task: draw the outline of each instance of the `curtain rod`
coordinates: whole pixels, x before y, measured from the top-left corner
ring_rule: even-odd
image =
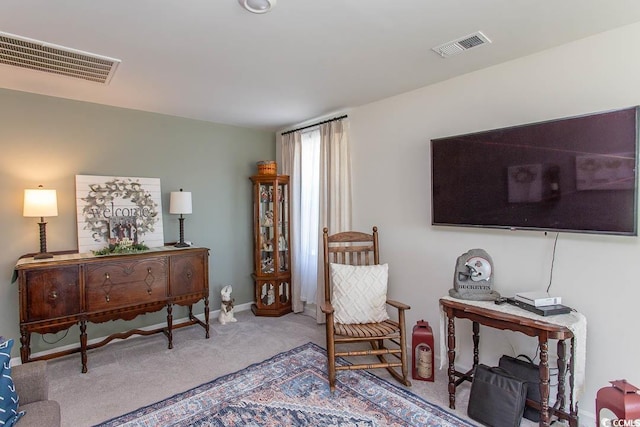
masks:
[[[306,129],[324,124],[343,119],[348,117],[346,114],[341,116],[330,119],[316,123],[312,124],[306,126],[291,130],[281,133],[281,137],[288,134]]]

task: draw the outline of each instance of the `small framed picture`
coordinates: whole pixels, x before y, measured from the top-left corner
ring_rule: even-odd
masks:
[[[114,216],[109,219],[109,244],[116,244],[120,242],[124,239],[128,239],[134,244],[138,244],[137,221],[136,216]]]

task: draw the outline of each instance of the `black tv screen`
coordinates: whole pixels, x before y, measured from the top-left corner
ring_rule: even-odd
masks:
[[[456,136],[431,139],[432,181],[432,225],[484,227],[628,235],[637,235],[637,183],[638,107],[624,109]]]

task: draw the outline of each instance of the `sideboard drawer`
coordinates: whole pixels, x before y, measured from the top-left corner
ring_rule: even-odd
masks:
[[[208,281],[205,279],[206,269],[206,253],[197,253],[195,254],[176,255],[171,258],[170,281],[170,287],[169,292],[172,297],[176,297],[190,294],[201,293],[206,290]]]
[[[74,315],[81,312],[81,303],[79,283],[79,266],[70,266],[59,268],[29,270],[26,275],[24,291],[26,292],[25,320],[28,322]]]
[[[121,259],[114,262],[95,263],[87,265],[85,282],[86,290],[86,308],[88,312],[113,309],[162,301],[166,300],[167,278],[167,266],[168,262],[166,257],[149,258],[133,260],[128,262]]]

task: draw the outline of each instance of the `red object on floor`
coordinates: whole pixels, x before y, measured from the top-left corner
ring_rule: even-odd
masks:
[[[639,389],[629,383],[625,380],[609,381],[613,386],[601,388],[597,393],[596,398],[596,427],[601,426],[600,413],[602,409],[607,409],[611,411],[621,420],[633,420],[640,419],[640,394],[638,394]]]
[[[412,340],[412,375],[413,379],[434,382],[434,339],[432,330],[427,321],[421,320],[413,327]]]

